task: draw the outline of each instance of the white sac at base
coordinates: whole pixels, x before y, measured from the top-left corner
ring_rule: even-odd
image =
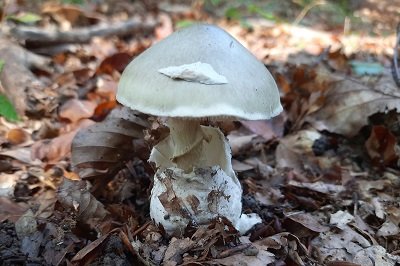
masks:
[[[195,225],[202,225],[207,224],[213,219],[220,216],[226,217],[235,225],[239,221],[241,214],[242,206],[241,202],[242,190],[236,176],[235,180],[230,176],[226,175],[224,171],[217,166],[206,168],[197,168],[191,173],[185,174],[183,170],[176,168],[169,168],[157,172],[155,176],[153,189],[151,193],[150,214],[152,218],[158,224],[162,224],[164,228],[169,235],[181,235],[186,227],[191,222]]]

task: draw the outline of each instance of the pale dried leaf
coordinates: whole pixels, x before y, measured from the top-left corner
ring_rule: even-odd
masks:
[[[372,89],[360,83],[350,79],[344,79],[335,82],[324,94],[325,102],[323,106],[308,116],[305,120],[310,123],[319,130],[325,130],[351,137],[356,135],[362,127],[368,124],[368,117],[379,112],[386,112],[390,110],[400,110],[400,94],[394,90],[389,91],[377,90]]]
[[[322,193],[327,194],[337,195],[339,193],[345,191],[345,190],[344,186],[340,185],[331,184],[320,181],[315,182],[311,183],[305,182],[299,182],[292,180],[291,179],[288,183],[289,185],[301,188],[305,188]]]
[[[341,229],[345,229],[345,225],[346,225],[354,220],[354,216],[349,213],[346,211],[345,211],[340,210],[333,214],[331,214],[330,221],[329,223]]]
[[[73,123],[75,123],[82,119],[92,117],[95,111],[95,109],[97,105],[93,102],[85,100],[73,99],[71,99],[67,101],[60,107],[59,114],[61,118],[67,119]]]
[[[377,236],[384,236],[382,237],[394,236],[400,233],[400,229],[398,225],[395,224],[391,221],[389,220],[382,224],[382,225],[377,232]]]
[[[257,136],[256,134],[246,135],[241,135],[231,134],[227,136],[231,149],[233,155],[239,154],[240,152],[241,151],[250,147],[252,143],[252,140]]]
[[[374,207],[375,211],[375,214],[378,218],[383,219],[385,218],[385,212],[383,204],[381,203],[379,198],[375,197],[376,198],[372,198],[371,202]]]
[[[0,156],[1,155],[13,158],[29,165],[40,165],[41,163],[42,162],[38,159],[32,158],[31,153],[31,148],[22,147],[24,148],[20,148],[13,150],[8,150],[0,152]]]
[[[0,173],[0,197],[8,197],[8,198],[12,197],[14,192],[14,188],[19,178],[18,176],[14,174],[10,174]]]
[[[263,266],[272,263],[277,262],[274,254],[268,251],[267,252],[267,247],[260,245],[256,243],[252,243],[252,246],[246,250],[240,253],[225,258],[219,259],[215,259],[214,261],[220,264],[225,266],[238,265],[242,265]]]
[[[400,264],[400,256],[392,255],[388,253],[387,252],[384,247],[377,245],[375,245],[362,250],[361,250],[355,254],[353,261],[355,263],[357,263],[364,266],[373,266],[377,265],[382,266],[393,266],[398,265],[399,262]]]

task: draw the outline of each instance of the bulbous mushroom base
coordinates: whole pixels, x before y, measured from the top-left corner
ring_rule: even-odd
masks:
[[[178,236],[182,234],[187,225],[191,222],[195,225],[203,225],[207,224],[216,217],[224,216],[231,221],[233,225],[237,224],[241,216],[242,205],[241,202],[242,190],[238,181],[229,176],[218,166],[214,166],[207,168],[196,168],[193,172],[186,174],[182,169],[176,168],[168,168],[162,171],[158,171],[155,176],[153,189],[151,193],[150,212],[151,218],[158,224],[162,224],[168,235],[174,235]]]

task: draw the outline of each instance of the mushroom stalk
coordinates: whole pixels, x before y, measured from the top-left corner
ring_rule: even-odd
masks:
[[[174,146],[173,157],[174,159],[187,153],[190,151],[203,140],[204,136],[202,132],[200,124],[200,120],[190,120],[178,118],[169,118],[167,122],[167,126],[169,127],[172,140],[174,142]]]

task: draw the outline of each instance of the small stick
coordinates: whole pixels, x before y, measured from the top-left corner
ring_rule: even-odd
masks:
[[[49,44],[72,43],[85,43],[89,42],[91,38],[97,36],[101,37],[114,36],[122,36],[130,34],[140,30],[147,31],[152,31],[157,24],[156,21],[143,22],[136,19],[130,19],[125,21],[113,23],[101,23],[101,24],[88,27],[77,28],[65,31],[42,29],[34,27],[27,27],[25,26],[15,27],[10,30],[11,34],[18,39],[37,44],[49,45]]]
[[[397,26],[396,33],[397,34],[395,47],[394,48],[393,58],[392,71],[392,75],[395,82],[398,87],[400,88],[400,78],[399,61],[398,55],[400,42],[400,22]]]
[[[237,246],[230,249],[228,249],[220,253],[217,257],[218,258],[225,258],[230,256],[236,253],[244,250],[248,248],[253,244],[249,243],[246,243]]]

